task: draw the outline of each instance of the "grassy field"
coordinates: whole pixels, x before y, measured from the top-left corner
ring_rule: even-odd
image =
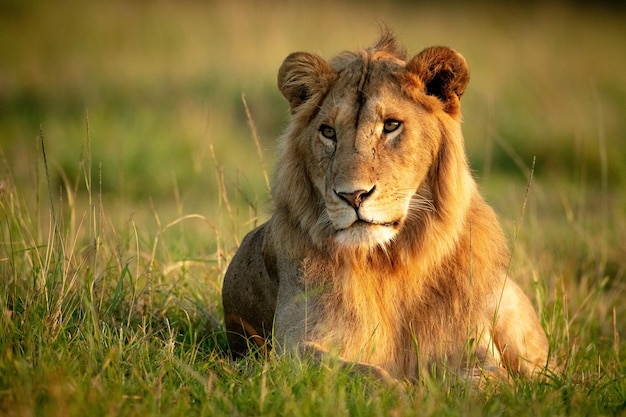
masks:
[[[54,2],[6,0],[0,3],[0,416],[349,415],[362,416],[443,415],[626,415],[626,271],[626,66],[625,10],[532,4],[491,7],[486,3],[434,7],[399,1],[287,3],[165,1],[147,2]],[[220,295],[222,276],[242,236],[267,217],[267,176],[273,166],[275,139],[286,122],[287,106],[275,87],[275,73],[287,53],[305,49],[327,56],[374,42],[381,21],[393,28],[413,54],[435,43],[453,46],[467,57],[473,75],[463,101],[465,139],[471,163],[484,194],[497,210],[514,252],[510,273],[533,299],[563,371],[547,381],[495,385],[480,393],[454,381],[428,379],[396,391],[330,366],[320,368],[288,358],[229,360],[225,350]],[[533,181],[526,193],[534,159]]]

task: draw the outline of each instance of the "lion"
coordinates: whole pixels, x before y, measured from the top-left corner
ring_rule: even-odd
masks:
[[[469,80],[468,64],[462,55],[448,47],[429,47],[409,60],[393,34],[384,30],[377,44],[364,50],[342,53],[328,61],[313,53],[295,52],[286,57],[278,72],[278,87],[290,105],[290,121],[279,141],[277,160],[271,183],[272,213],[268,221],[247,234],[225,273],[222,295],[227,337],[232,353],[243,356],[252,347],[269,348],[323,359],[329,355],[385,378],[415,380],[423,373],[439,369],[473,377],[485,375],[537,375],[549,368],[548,340],[530,300],[506,274],[511,255],[495,213],[480,194],[467,162],[461,128],[460,100]]]

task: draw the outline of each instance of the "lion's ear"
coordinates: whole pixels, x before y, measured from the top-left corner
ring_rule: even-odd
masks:
[[[432,47],[424,50],[412,59],[407,65],[407,70],[415,74],[421,79],[424,84],[426,94],[437,97],[443,104],[446,112],[453,116],[458,116],[460,108],[460,99],[469,81],[469,69],[466,61],[463,56],[451,48],[445,47]]]
[[[293,52],[284,61],[281,66],[278,73],[278,86],[280,90],[290,103],[291,112],[294,113],[299,106],[309,100],[325,93],[334,78],[334,73],[329,64],[322,58],[315,54],[303,52]]]

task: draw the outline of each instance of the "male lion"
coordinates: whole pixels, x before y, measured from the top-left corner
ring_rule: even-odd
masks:
[[[252,343],[263,347],[272,335],[277,348],[319,356],[327,351],[350,363],[385,377],[413,379],[422,371],[440,367],[471,377],[509,373],[529,375],[539,372],[548,365],[548,341],[533,308],[518,286],[507,277],[509,251],[495,214],[480,195],[467,163],[461,129],[460,99],[469,80],[468,64],[458,52],[446,47],[431,47],[408,60],[392,34],[384,32],[375,46],[356,52],[345,52],[328,61],[312,53],[298,52],[289,54],[278,71],[278,87],[290,104],[291,120],[280,141],[278,158],[271,189],[274,207],[270,220],[247,235],[227,270],[223,287],[223,304],[229,343],[234,354],[243,354]]]

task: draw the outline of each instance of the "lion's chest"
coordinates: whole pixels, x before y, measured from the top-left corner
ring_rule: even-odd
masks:
[[[463,344],[466,326],[459,314],[460,299],[446,299],[446,294],[433,294],[432,289],[420,285],[420,276],[397,275],[370,270],[345,268],[337,274],[334,281],[319,289],[313,313],[308,321],[311,326],[309,336],[316,342],[341,355],[344,359],[363,362],[383,367],[393,375],[412,377],[417,370],[418,365],[447,358]]]

